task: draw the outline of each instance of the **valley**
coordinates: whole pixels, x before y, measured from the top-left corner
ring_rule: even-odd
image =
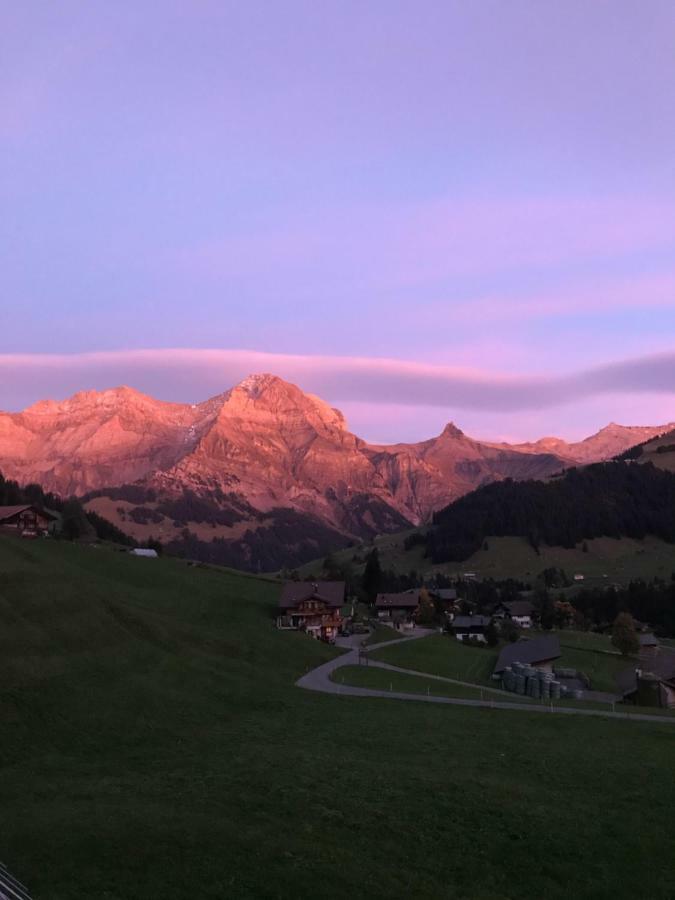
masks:
[[[0,838],[5,856],[38,898],[64,900],[172,898],[207,897],[339,898],[348,895],[384,898],[489,897],[517,900],[647,896],[665,900],[675,891],[669,853],[669,815],[675,799],[671,723],[633,722],[328,695],[296,688],[297,678],[340,652],[302,634],[269,627],[280,587],[274,580],[192,567],[171,559],[143,560],[100,546],[0,538],[2,637],[0,709],[7,727],[0,754]],[[530,837],[551,828],[566,836],[544,854],[532,852]],[[452,867],[437,865],[452,846]],[[355,839],[367,847],[367,854],[354,853]]]

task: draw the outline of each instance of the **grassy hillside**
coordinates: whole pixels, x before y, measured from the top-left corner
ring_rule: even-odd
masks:
[[[365,558],[371,546],[377,546],[382,567],[400,573],[406,573],[413,570],[425,575],[437,572],[457,577],[467,572],[474,572],[480,578],[534,580],[544,569],[552,567],[563,568],[571,579],[575,573],[584,574],[584,586],[612,583],[626,584],[637,578],[648,580],[657,575],[668,580],[675,569],[675,546],[655,537],[648,537],[640,541],[628,538],[611,538],[605,537],[586,540],[587,552],[583,552],[583,543],[572,549],[540,545],[537,553],[526,539],[518,537],[487,537],[487,549],[481,548],[465,561],[434,564],[424,557],[424,548],[418,545],[406,550],[405,539],[410,532],[384,536],[365,549],[356,550],[352,548],[334,553],[333,557],[342,562],[351,562],[356,572],[363,571],[363,562],[353,562],[353,557]],[[323,560],[318,560],[300,569],[301,575],[319,574]]]
[[[440,898],[499,900],[527,898],[669,898],[675,895],[675,873],[670,862],[675,776],[671,726],[510,713],[321,695],[293,687],[297,675],[336,652],[303,636],[273,630],[270,617],[278,588],[271,582],[237,574],[189,568],[176,561],[137,559],[102,549],[0,538],[0,722],[0,856],[32,889],[36,900],[127,900],[213,898]]]

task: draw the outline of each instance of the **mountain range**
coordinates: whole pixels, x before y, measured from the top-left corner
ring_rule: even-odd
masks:
[[[22,483],[39,482],[46,490],[83,497],[88,505],[140,540],[153,536],[165,542],[193,541],[192,553],[249,567],[274,565],[269,555],[298,562],[322,552],[331,545],[425,523],[433,513],[480,485],[509,478],[518,480],[545,478],[567,467],[607,459],[649,439],[674,429],[675,424],[639,428],[612,424],[581,442],[569,443],[554,437],[516,445],[472,440],[450,422],[439,436],[416,444],[374,445],[351,433],[341,411],[271,374],[252,375],[228,391],[196,405],[159,401],[128,387],[79,393],[64,401],[42,400],[20,413],[0,413],[0,472]],[[200,544],[215,544],[207,554]]]

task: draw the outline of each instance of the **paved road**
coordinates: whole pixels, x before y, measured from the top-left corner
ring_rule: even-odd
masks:
[[[580,708],[564,705],[549,707],[541,705],[504,701],[455,698],[372,689],[341,684],[331,680],[331,674],[341,667],[359,665],[359,648],[366,635],[355,635],[350,638],[340,639],[339,644],[349,651],[308,672],[296,682],[297,686],[310,690],[337,695],[402,700],[504,710],[513,710],[544,714],[566,714],[675,724],[675,717],[617,712]],[[401,668],[370,659],[368,665],[393,671],[456,684],[473,688],[482,686]],[[416,632],[400,639],[381,643],[362,648],[362,653],[430,636],[436,634],[436,630],[417,628]],[[483,687],[484,692],[503,697],[505,692],[494,688]]]

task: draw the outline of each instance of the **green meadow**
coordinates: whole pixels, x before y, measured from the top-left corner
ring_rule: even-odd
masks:
[[[675,869],[672,864],[672,810],[675,804],[675,735],[672,725],[522,713],[318,694],[294,687],[295,678],[337,652],[300,634],[275,631],[271,620],[279,586],[272,581],[221,571],[187,567],[179,561],[139,559],[105,549],[0,538],[0,857],[30,888],[36,900],[186,900],[194,898],[451,898],[457,900],[672,898],[675,894]]]

